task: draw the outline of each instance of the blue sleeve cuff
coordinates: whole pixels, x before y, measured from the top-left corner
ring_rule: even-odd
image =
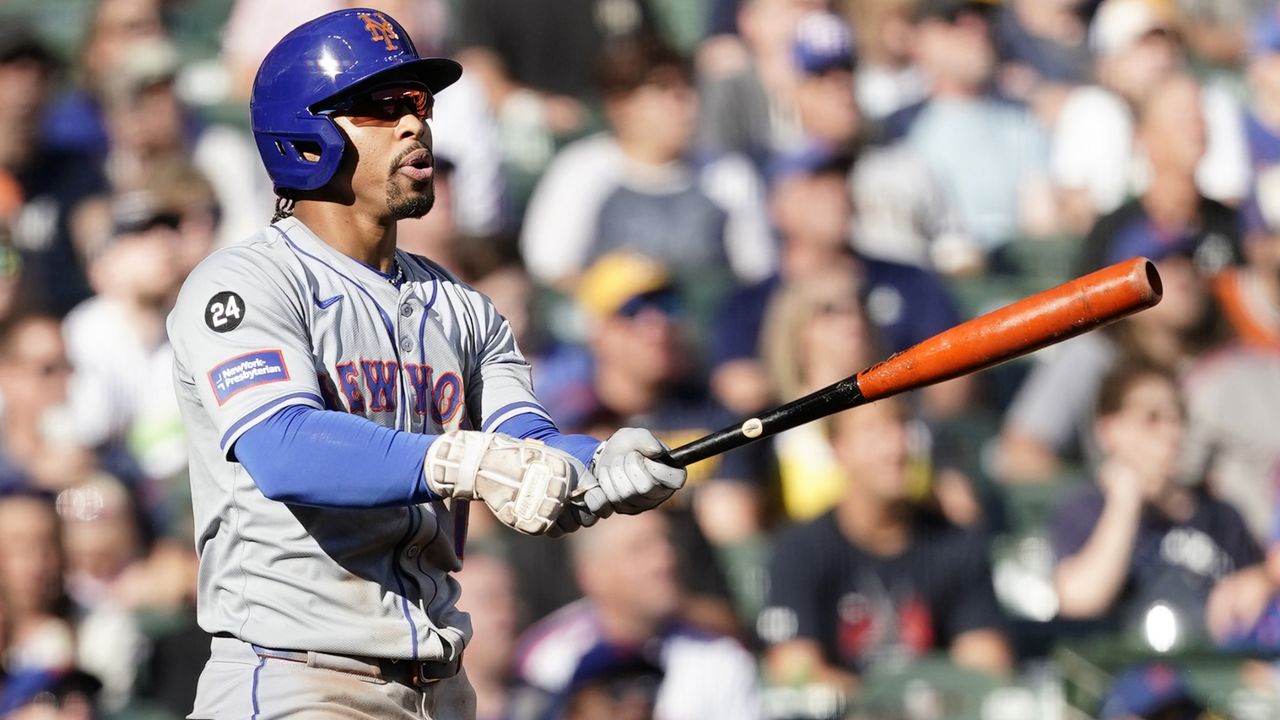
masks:
[[[570,454],[588,467],[602,441],[586,435],[563,435],[553,422],[540,414],[532,413],[523,413],[506,420],[496,427],[494,431],[524,439],[534,439],[539,440],[554,448]]]
[[[424,456],[436,436],[393,430],[361,417],[299,405],[292,405],[281,409],[244,432],[235,443],[235,455],[267,498],[294,504],[322,507],[366,508],[416,504],[437,499],[427,488],[423,474]]]

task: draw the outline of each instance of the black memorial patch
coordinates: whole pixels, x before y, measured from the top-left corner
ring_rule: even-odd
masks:
[[[236,292],[224,291],[216,294],[212,297],[206,307],[205,318],[206,325],[215,332],[224,333],[233,330],[241,324],[247,309],[242,298]]]

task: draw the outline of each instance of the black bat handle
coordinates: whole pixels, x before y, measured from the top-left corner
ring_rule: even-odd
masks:
[[[685,467],[696,462],[737,448],[842,410],[858,406],[865,402],[854,375],[810,394],[769,410],[763,414],[717,431],[671,450],[657,460],[673,467]]]

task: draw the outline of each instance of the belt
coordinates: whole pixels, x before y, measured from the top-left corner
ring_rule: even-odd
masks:
[[[422,688],[456,675],[461,667],[461,652],[457,653],[451,661],[438,660],[416,661],[380,658],[305,651],[268,648],[252,645],[254,651],[259,657],[276,659],[304,664],[308,666],[328,669],[387,680],[418,688]]]

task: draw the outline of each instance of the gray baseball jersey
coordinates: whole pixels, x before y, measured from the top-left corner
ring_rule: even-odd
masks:
[[[327,509],[286,504],[267,499],[230,451],[241,434],[283,407],[297,404],[358,414],[386,427],[421,433],[493,428],[520,412],[545,413],[532,394],[529,371],[507,324],[485,297],[424,258],[397,251],[397,262],[406,275],[398,288],[387,276],[325,245],[303,223],[291,218],[269,226],[248,242],[218,251],[205,260],[186,280],[167,325],[175,353],[175,382],[188,437],[199,571],[198,617],[201,627],[263,646],[405,659],[446,659],[470,637],[469,617],[454,607],[460,588],[450,573],[459,569],[466,524],[466,503],[439,503],[376,509]]]

